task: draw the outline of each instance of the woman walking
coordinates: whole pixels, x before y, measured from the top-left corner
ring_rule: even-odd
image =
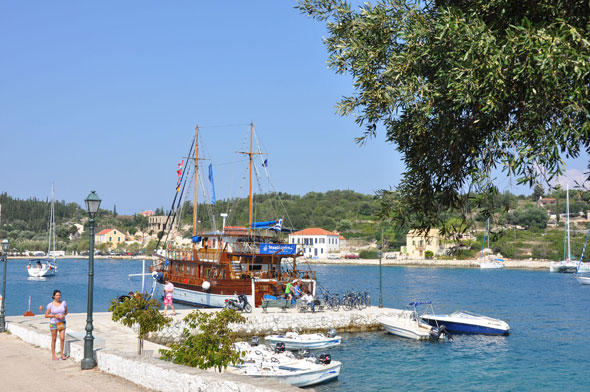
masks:
[[[67,358],[64,353],[66,321],[66,316],[68,312],[66,301],[61,300],[61,290],[54,290],[52,295],[53,301],[47,305],[45,316],[45,318],[50,318],[50,329],[52,337],[51,345],[52,359],[55,360],[61,359],[66,360]],[[60,358],[57,357],[55,351],[56,342],[58,333],[59,333],[61,347]]]

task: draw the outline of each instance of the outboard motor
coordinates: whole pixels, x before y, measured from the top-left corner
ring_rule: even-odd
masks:
[[[330,338],[334,338],[336,336],[337,332],[334,328],[332,328],[328,330],[326,336]]]
[[[332,355],[323,353],[319,355],[317,359],[319,363],[321,363],[325,365],[327,365],[331,363],[331,356]]]
[[[449,333],[445,325],[441,325],[439,328],[439,330],[440,334],[444,334],[449,341],[452,341],[453,339],[452,335]]]
[[[258,346],[259,344],[259,338],[258,336],[254,336],[251,338],[251,342],[250,345],[254,347],[254,346]]]
[[[436,327],[432,327],[431,331],[430,332],[430,339],[435,341],[439,339],[441,335],[441,331]]]
[[[275,353],[281,353],[285,351],[285,344],[282,342],[277,342],[275,348]]]

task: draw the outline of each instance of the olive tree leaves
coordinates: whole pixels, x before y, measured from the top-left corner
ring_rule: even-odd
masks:
[[[548,181],[563,171],[563,158],[578,156],[582,148],[588,150],[590,139],[590,9],[587,1],[565,1],[511,2],[506,0],[442,1],[382,0],[353,10],[344,0],[300,0],[297,7],[301,12],[326,23],[328,35],[325,41],[329,55],[328,64],[335,72],[351,74],[356,92],[352,96],[342,98],[336,108],[341,115],[352,115],[363,130],[357,141],[361,143],[384,128],[386,140],[397,146],[402,155],[406,170],[395,192],[398,213],[390,211],[401,223],[406,223],[409,216],[422,228],[441,225],[441,214],[451,210],[465,211],[471,192],[481,193],[491,186],[490,172],[497,168],[532,186],[539,181],[540,173]]]

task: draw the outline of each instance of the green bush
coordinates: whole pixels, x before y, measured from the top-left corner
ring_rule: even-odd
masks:
[[[117,298],[112,300],[109,309],[112,313],[112,321],[118,321],[129,328],[139,324],[138,337],[138,354],[141,354],[143,349],[143,342],[146,334],[158,331],[170,323],[171,319],[162,315],[159,311],[160,303],[156,300],[152,299],[145,294],[136,293],[130,298],[125,299],[121,301]]]
[[[362,259],[377,259],[379,258],[378,251],[375,249],[364,249],[359,252],[359,258]]]
[[[424,252],[424,255],[426,259],[432,259],[434,255],[434,253],[432,251],[428,250]]]
[[[215,368],[220,371],[230,364],[241,364],[240,352],[234,350],[233,345],[236,340],[236,334],[230,329],[229,324],[234,323],[243,323],[246,319],[234,310],[224,309],[213,313],[206,313],[195,310],[184,318],[186,325],[182,333],[183,343],[172,343],[169,350],[165,349],[160,349],[161,359],[175,363],[203,369]]]

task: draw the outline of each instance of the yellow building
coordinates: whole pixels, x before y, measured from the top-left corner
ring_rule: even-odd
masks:
[[[431,251],[435,255],[444,255],[447,249],[453,245],[453,243],[440,236],[439,229],[430,229],[427,233],[422,231],[422,233],[417,230],[413,230],[409,231],[406,237],[406,253],[409,258],[420,258],[424,257],[426,251]]]
[[[120,244],[125,243],[125,234],[120,231],[116,229],[106,229],[101,231],[95,235],[95,243],[98,244],[106,243],[110,246],[116,247]]]

